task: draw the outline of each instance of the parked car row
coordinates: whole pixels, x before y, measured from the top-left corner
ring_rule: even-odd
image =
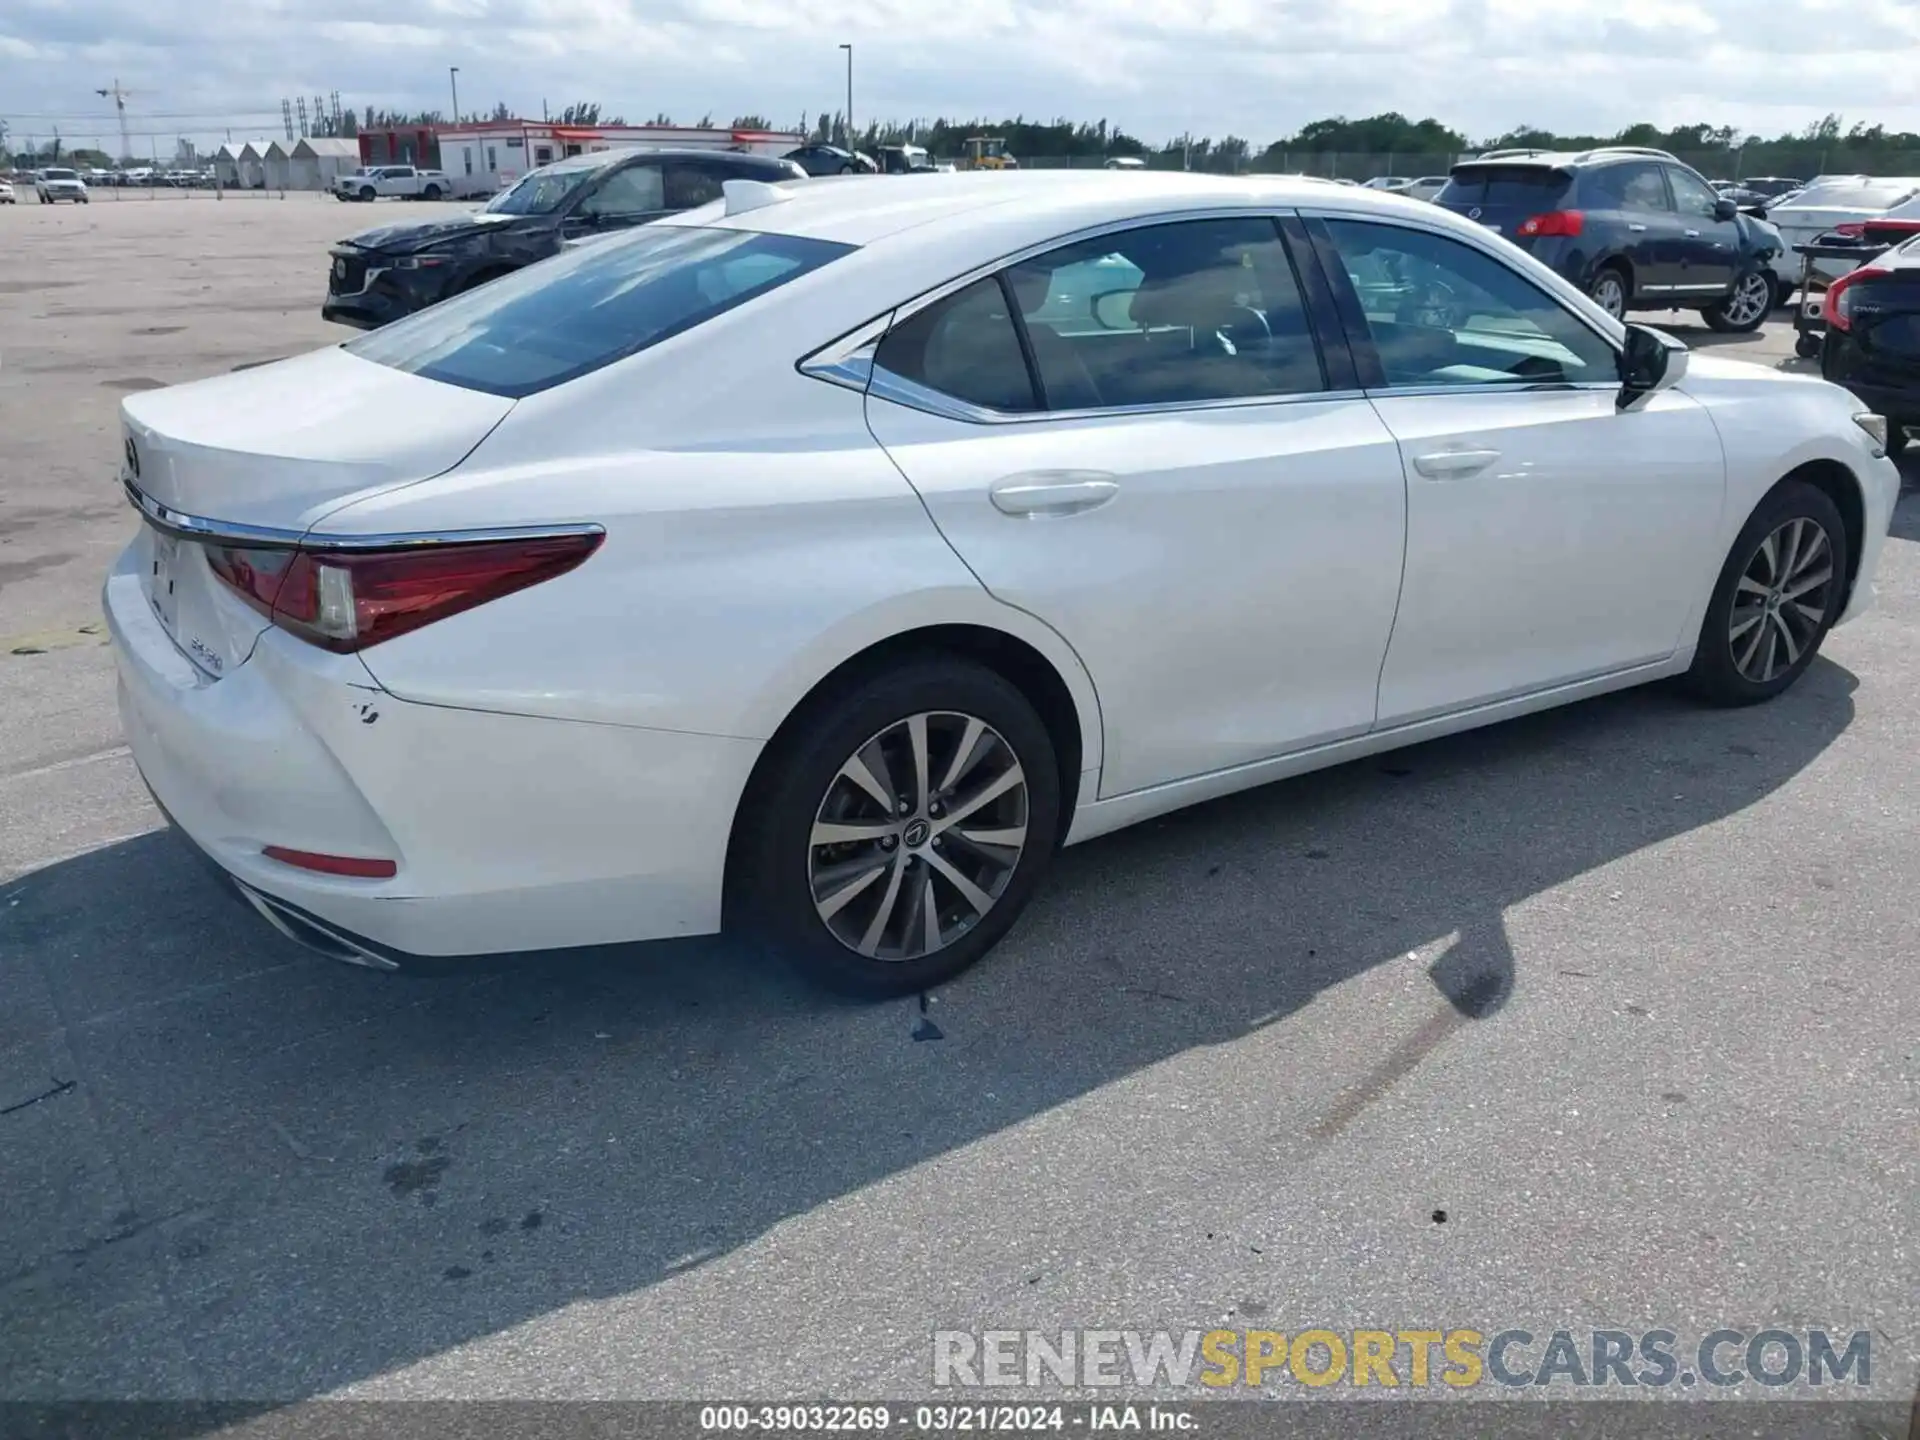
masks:
[[[567,243],[611,234],[720,198],[725,180],[793,181],[808,178],[797,162],[734,151],[656,149],[597,152],[570,158],[534,170],[478,208],[462,214],[387,225],[352,236],[332,248],[323,319],[362,328],[374,328],[560,253]],[[384,166],[409,172],[398,181],[359,179],[362,189],[384,183],[411,185],[424,198],[448,178],[443,173]]]

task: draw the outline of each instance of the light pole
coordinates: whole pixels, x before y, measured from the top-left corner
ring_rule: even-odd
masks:
[[[854,137],[853,116],[853,44],[843,43],[838,47],[846,52],[846,106],[845,119],[846,141],[848,151],[856,153]]]
[[[460,123],[457,88],[457,76],[459,72],[459,66],[450,66],[449,71],[452,102],[452,123],[456,125]]]

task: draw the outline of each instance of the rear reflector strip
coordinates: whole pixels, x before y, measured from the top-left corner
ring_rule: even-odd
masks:
[[[358,878],[380,879],[394,877],[397,872],[397,863],[388,859],[336,856],[270,845],[263,848],[264,855],[284,864],[316,872]]]

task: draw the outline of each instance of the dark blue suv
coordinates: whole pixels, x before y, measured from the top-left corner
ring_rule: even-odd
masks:
[[[1697,309],[1711,328],[1731,333],[1759,329],[1779,299],[1771,261],[1784,248],[1779,233],[1758,213],[1744,213],[1692,169],[1664,151],[1619,147],[1572,153],[1500,150],[1455,165],[1435,202],[1495,230],[1581,288],[1613,316],[1644,309]]]

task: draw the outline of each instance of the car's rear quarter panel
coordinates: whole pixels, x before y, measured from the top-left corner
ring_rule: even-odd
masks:
[[[1060,671],[1081,713],[1085,764],[1099,764],[1099,725],[1092,685],[1070,648],[1038,620],[991,598],[939,534],[919,499],[867,430],[861,394],[801,376],[791,364],[744,363],[730,384],[726,361],[703,346],[697,370],[675,360],[668,345],[630,372],[631,403],[615,410],[556,391],[526,399],[465,465],[440,477],[362,501],[323,522],[328,531],[400,531],[581,521],[605,526],[606,542],[583,566],[570,574],[364,651],[367,668],[392,694],[419,702],[708,735],[767,739],[815,684],[850,657],[905,631],[931,625],[972,624],[1005,631],[1037,648]],[[552,459],[557,436],[575,454]]]

